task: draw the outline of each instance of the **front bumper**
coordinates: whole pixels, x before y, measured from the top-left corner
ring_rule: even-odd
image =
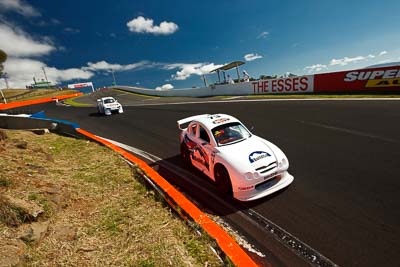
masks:
[[[123,113],[123,109],[122,106],[114,106],[110,107],[105,107],[104,109],[104,113],[107,115],[112,115],[110,114],[114,112]]]
[[[293,182],[294,178],[293,176],[286,171],[280,174],[280,178],[275,178],[271,179],[259,186],[256,186],[254,189],[245,191],[246,190],[235,191],[233,192],[234,198],[235,198],[241,201],[249,201],[256,200],[271,194],[284,188],[288,186]]]

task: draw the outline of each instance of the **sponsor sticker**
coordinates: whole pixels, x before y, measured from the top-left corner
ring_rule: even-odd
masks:
[[[368,80],[366,87],[391,87],[400,86],[400,78],[394,78],[392,79],[382,79]]]
[[[215,120],[214,119],[213,124],[218,124],[223,123],[230,120],[228,119],[230,118],[222,118],[220,119]]]
[[[389,70],[384,70],[364,71],[354,71],[348,72],[345,76],[344,81],[347,82],[351,82],[359,80],[359,81],[370,80],[399,80],[400,76],[400,69],[387,69]]]
[[[252,152],[249,156],[249,159],[250,163],[253,163],[264,158],[271,156],[270,154],[264,151],[254,151],[256,152]]]
[[[239,187],[237,188],[240,190],[245,191],[254,189],[254,185],[249,186]]]

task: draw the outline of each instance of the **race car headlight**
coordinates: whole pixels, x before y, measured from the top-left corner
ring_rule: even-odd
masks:
[[[285,158],[284,158],[280,160],[278,164],[278,168],[282,170],[285,169],[287,169],[289,164],[288,160]]]
[[[246,172],[248,173],[245,173],[245,178],[248,180],[258,179],[262,177],[259,173],[255,172],[254,173],[250,172]]]
[[[255,178],[254,177],[253,173],[249,172],[247,172],[246,174],[245,172],[245,177],[247,180],[251,180]]]
[[[261,178],[262,176],[257,172],[254,173],[254,178],[257,179]]]

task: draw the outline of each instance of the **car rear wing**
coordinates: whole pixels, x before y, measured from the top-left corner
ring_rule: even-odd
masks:
[[[177,125],[179,130],[184,130],[188,127],[186,126],[192,121],[196,119],[203,118],[211,115],[207,114],[204,114],[202,115],[198,115],[190,117],[183,119],[177,121]],[[183,125],[185,124],[188,124],[184,126]]]

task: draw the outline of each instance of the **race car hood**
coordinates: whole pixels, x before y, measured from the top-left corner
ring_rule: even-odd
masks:
[[[222,157],[229,163],[235,166],[240,168],[242,172],[252,171],[263,166],[267,166],[272,163],[277,161],[274,151],[264,142],[258,137],[253,135],[253,136],[245,140],[232,144],[224,146],[218,147],[219,153],[220,151]]]

